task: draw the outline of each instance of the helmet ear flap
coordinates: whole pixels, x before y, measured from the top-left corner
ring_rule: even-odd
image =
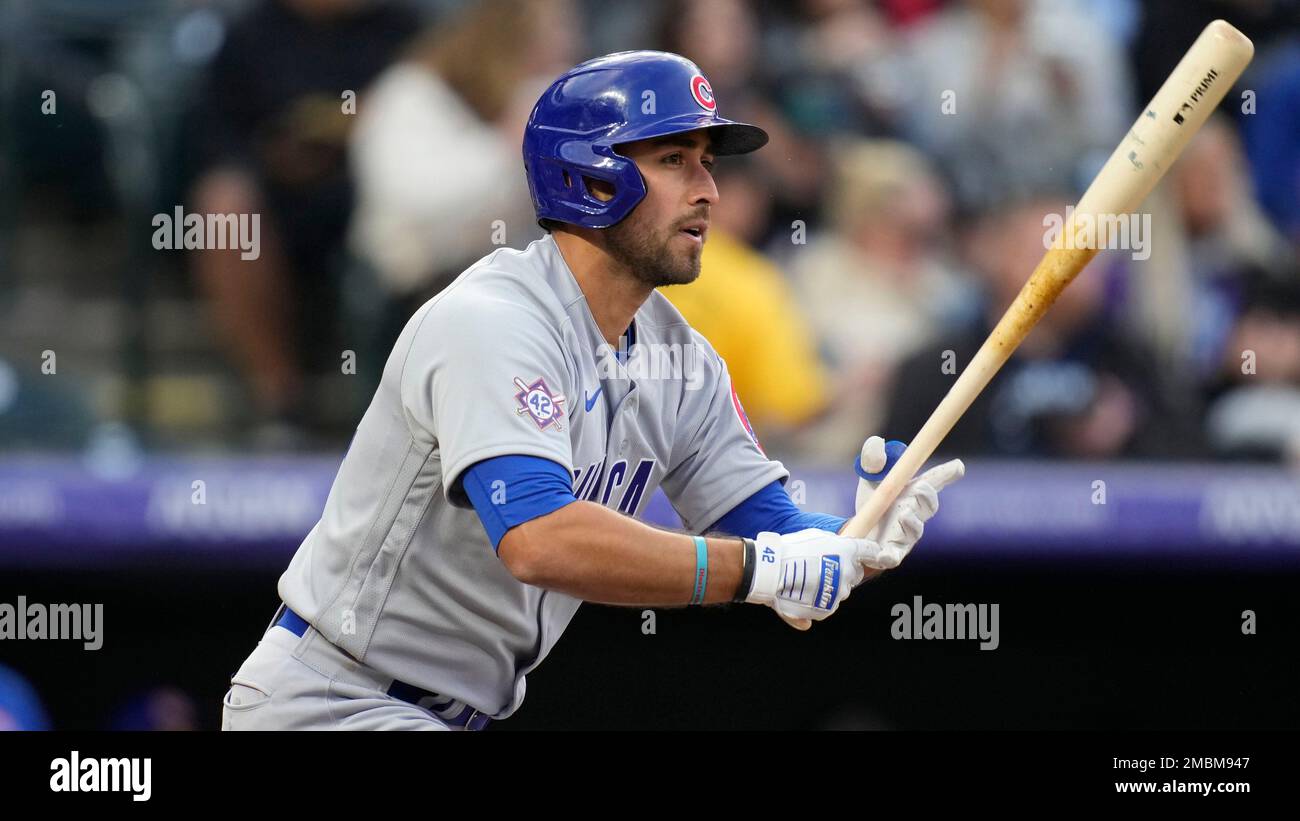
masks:
[[[550,219],[597,228],[609,227],[622,220],[646,194],[643,179],[633,160],[620,156],[607,156],[584,145],[564,145],[549,159],[534,160],[534,165],[528,167],[529,182],[533,190],[535,206],[543,204]]]

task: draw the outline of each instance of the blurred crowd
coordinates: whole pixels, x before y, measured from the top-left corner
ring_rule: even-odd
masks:
[[[103,716],[101,724],[93,729],[113,731],[193,731],[201,728],[200,713],[195,697],[173,685],[158,685],[129,694],[124,700],[116,704]],[[13,668],[0,663],[0,732],[27,731],[43,731],[68,728],[58,726],[51,718],[41,697],[31,681]]]
[[[944,443],[954,455],[1102,459],[1256,459],[1300,462],[1300,4],[1294,0],[695,0],[62,0],[13,4],[0,18],[0,119],[12,125],[0,138],[0,284],[14,352],[0,354],[0,446],[93,444],[107,421],[156,446],[332,447],[346,440],[405,319],[468,265],[501,244],[519,248],[538,237],[519,158],[523,123],[542,88],[573,63],[610,51],[653,47],[689,56],[709,77],[723,116],[763,125],[772,141],[756,154],[717,163],[718,203],[698,282],[664,292],[722,354],[767,451],[782,458],[842,463],[869,432],[908,440],[951,385],[1043,254],[1048,215],[1065,215],[1202,26],[1223,16],[1255,39],[1256,61],[1147,203],[1149,254],[1107,250],[1076,280]],[[190,213],[260,213],[260,255],[248,261],[237,250],[159,251],[149,247],[149,216],[181,206]],[[101,358],[83,394],[42,381],[40,351],[61,349],[60,328],[76,325]],[[70,305],[94,297],[107,313],[100,333]],[[41,113],[45,89],[58,94],[57,115]]]

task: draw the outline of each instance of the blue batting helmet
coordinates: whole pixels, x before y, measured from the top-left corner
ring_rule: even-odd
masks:
[[[645,183],[634,162],[616,152],[618,144],[705,128],[709,129],[715,155],[743,154],[758,149],[768,141],[768,134],[758,127],[721,118],[709,83],[695,63],[676,54],[646,50],[615,53],[581,63],[557,79],[543,94],[532,111],[523,136],[523,159],[536,217],[593,228],[605,228],[620,222],[646,195]],[[591,194],[584,178],[606,181],[613,186],[614,196],[606,202]]]

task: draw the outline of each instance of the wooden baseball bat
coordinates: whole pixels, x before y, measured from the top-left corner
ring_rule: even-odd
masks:
[[[1116,217],[1130,213],[1138,207],[1211,114],[1251,60],[1254,50],[1252,42],[1229,23],[1219,19],[1209,24],[1185,54],[1095,178],[1067,220],[1053,246],[1045,254],[995,328],[868,501],[846,525],[842,533],[859,538],[866,536],[922,465],[1065,288],[1106,244],[1107,232]],[[1076,248],[1076,230],[1090,219],[1094,241],[1085,248]]]

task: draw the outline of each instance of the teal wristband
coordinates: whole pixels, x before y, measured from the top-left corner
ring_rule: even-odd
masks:
[[[694,540],[696,548],[696,565],[694,590],[690,604],[695,605],[703,603],[707,584],[708,572],[708,557],[706,540],[700,536],[694,536]]]

